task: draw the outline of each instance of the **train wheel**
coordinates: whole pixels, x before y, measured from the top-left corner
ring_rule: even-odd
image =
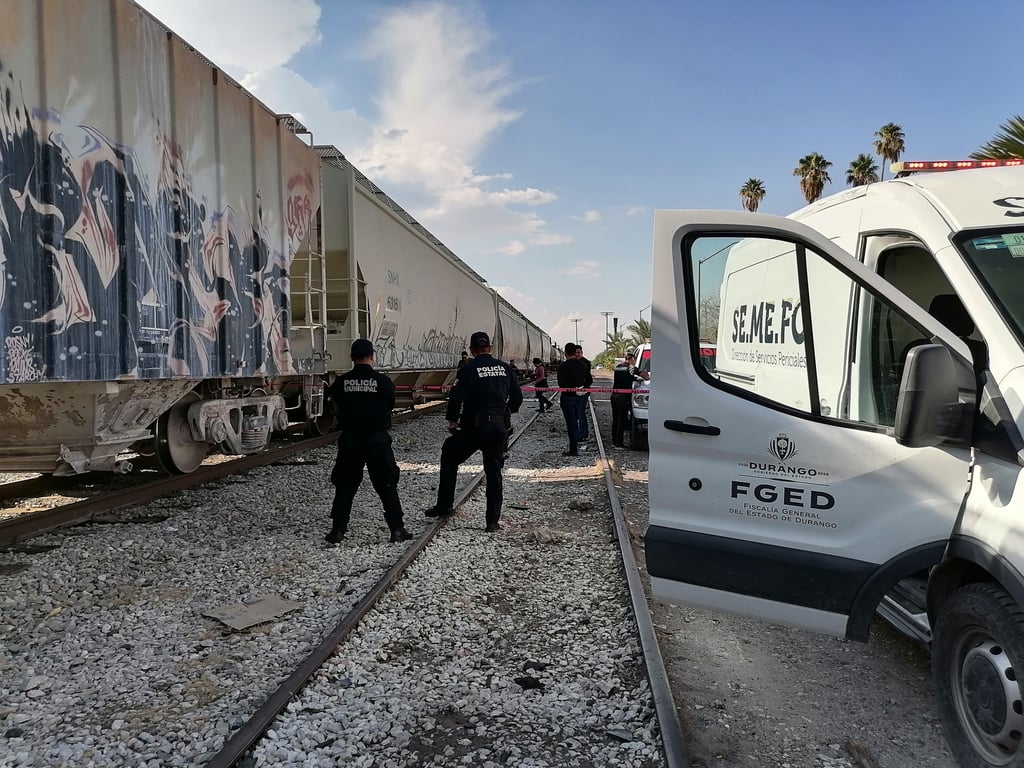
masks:
[[[167,471],[174,474],[187,474],[198,468],[208,453],[208,443],[193,441],[187,423],[187,413],[190,406],[202,399],[196,392],[189,392],[158,419],[156,431],[156,455],[161,466]]]

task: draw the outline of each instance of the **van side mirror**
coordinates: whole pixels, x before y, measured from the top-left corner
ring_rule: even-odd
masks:
[[[956,364],[947,347],[937,344],[926,344],[912,348],[908,354],[899,391],[895,420],[895,436],[898,443],[910,447],[929,447],[969,434],[969,413],[965,404],[959,401],[959,378]]]

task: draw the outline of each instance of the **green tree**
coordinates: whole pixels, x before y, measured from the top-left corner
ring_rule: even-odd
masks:
[[[717,342],[720,311],[720,299],[718,295],[701,298],[698,308],[698,332],[700,341],[713,343]]]
[[[905,136],[902,128],[894,123],[888,123],[880,128],[875,134],[876,139],[874,143],[875,152],[883,159],[883,165],[881,171],[881,179],[884,179],[885,162],[897,162],[905,149]]]
[[[1024,158],[1024,117],[1017,115],[1010,118],[1007,122],[1000,126],[1001,133],[969,156],[974,159],[1011,159]]]
[[[632,323],[625,328],[625,332],[629,334],[627,338],[630,347],[634,347],[647,341],[651,336],[651,329],[650,322],[641,317],[634,323]]]
[[[743,207],[750,212],[756,212],[760,203],[766,195],[766,191],[762,180],[754,178],[749,178],[740,189],[740,196]]]
[[[626,337],[623,331],[617,331],[607,335],[605,342],[607,351],[610,353],[611,357],[624,357],[630,346],[629,341]]]
[[[825,185],[831,181],[827,169],[833,164],[823,157],[820,153],[814,152],[800,159],[798,166],[794,170],[794,175],[800,177],[800,189],[809,205],[820,197]]]
[[[862,153],[858,155],[856,159],[850,163],[847,173],[846,182],[852,186],[858,186],[879,182],[878,167],[872,155]]]

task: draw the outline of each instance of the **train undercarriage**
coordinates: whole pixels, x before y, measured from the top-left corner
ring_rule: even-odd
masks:
[[[21,384],[0,388],[0,418],[5,426],[0,439],[0,471],[34,471],[61,476],[96,471],[131,472],[134,456],[155,457],[165,472],[187,473],[195,470],[212,450],[236,456],[263,451],[273,435],[300,432],[324,435],[331,427],[332,418],[325,408],[325,382],[320,375],[275,379],[168,380]]]

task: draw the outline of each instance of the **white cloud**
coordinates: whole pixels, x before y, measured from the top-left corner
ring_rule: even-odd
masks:
[[[285,67],[276,67],[272,69],[246,75],[241,81],[242,85],[275,111],[292,114],[312,132],[316,144],[333,144],[347,155],[346,148],[364,144],[372,136],[373,126],[351,109],[338,110],[334,108],[323,93],[298,74]]]
[[[318,26],[321,10],[316,0],[137,0],[140,4],[206,57],[236,77],[284,65],[299,51],[320,41]]]
[[[523,252],[526,246],[521,241],[513,240],[508,243],[504,246],[495,249],[495,252],[511,256],[517,255]]]
[[[526,294],[521,292],[510,286],[493,286],[493,289],[516,307],[521,308],[527,304],[533,303],[534,299]]]
[[[500,169],[478,170],[481,154],[498,133],[522,115],[506,105],[509,96],[527,83],[514,80],[507,65],[489,54],[492,36],[480,12],[435,1],[400,6],[382,5],[363,48],[352,53],[373,70],[359,76],[373,81],[375,114],[360,114],[350,108],[341,77],[315,85],[285,66],[301,49],[320,43],[320,7],[315,0],[141,0],[143,5],[275,111],[292,113],[311,130],[316,143],[335,144],[354,164],[454,250],[467,255],[499,251],[515,255],[528,245],[554,245],[572,242],[570,237],[548,231],[546,222],[533,211],[556,200],[558,195],[543,189],[511,186],[512,174]]]
[[[558,199],[554,193],[530,187],[492,189],[492,183],[512,179],[508,172],[481,173],[476,167],[480,156],[496,134],[522,115],[504,105],[508,97],[525,84],[513,80],[506,64],[494,61],[487,51],[493,37],[481,17],[469,10],[434,1],[388,11],[370,36],[361,56],[380,66],[381,78],[375,103],[378,109],[375,138],[352,156],[354,162],[374,181],[385,187],[390,182],[415,185],[433,195],[433,201],[420,216],[432,230],[485,235],[533,243],[546,227],[542,220],[518,207],[541,207]]]
[[[573,238],[569,236],[550,233],[540,233],[530,238],[531,245],[561,245],[568,244],[573,242]]]
[[[571,276],[579,276],[596,278],[601,276],[601,272],[599,271],[600,263],[593,260],[578,260],[570,267],[563,268],[558,270],[559,274]]]
[[[597,210],[588,210],[581,216],[572,216],[573,219],[587,223],[592,223],[600,221],[602,219],[602,215]]]
[[[639,215],[643,213],[647,210],[645,206],[634,206],[627,209],[625,213],[626,216],[632,216]]]
[[[445,188],[473,181],[472,165],[495,132],[519,118],[520,113],[502,107],[502,102],[520,86],[510,80],[507,65],[490,61],[485,53],[492,36],[481,19],[467,12],[434,1],[393,10],[381,20],[363,48],[363,56],[379,65],[382,75],[377,99],[379,136],[362,161],[367,163],[367,172],[380,172],[382,180],[397,174],[406,182],[419,173],[422,184]]]
[[[579,341],[584,347],[586,357],[591,358],[603,348],[604,332],[604,318],[599,315],[591,318],[579,310],[575,310],[556,319],[551,326],[552,339],[562,348],[567,341]],[[574,320],[580,320],[577,324]]]

